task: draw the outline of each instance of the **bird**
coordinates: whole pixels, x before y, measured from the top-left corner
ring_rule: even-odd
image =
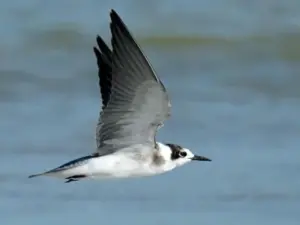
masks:
[[[102,103],[96,128],[96,140],[97,146],[96,151],[88,155],[76,159],[48,171],[28,176],[30,178],[44,176],[60,178],[68,183],[85,179],[100,179],[146,177],[165,173],[192,161],[211,161],[211,159],[194,154],[188,149],[177,144],[157,142],[156,137],[157,132],[171,115],[171,104],[165,86],[156,74],[151,64],[121,18],[114,9],[110,9],[111,49],[99,35],[95,36],[97,45],[93,49],[98,68],[99,86],[102,99]]]

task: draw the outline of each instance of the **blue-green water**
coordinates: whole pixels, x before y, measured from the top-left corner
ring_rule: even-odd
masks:
[[[1,151],[0,164],[0,212],[1,224],[9,225],[28,224],[73,224],[132,224],[239,225],[286,225],[299,224],[300,194],[300,118],[300,1],[245,1],[220,0],[154,1],[103,1],[99,0],[87,1],[56,0],[48,1],[15,1],[2,2],[0,9],[0,132]],[[109,41],[109,11],[112,7],[118,12],[138,39],[145,52],[170,93],[173,107],[172,116],[158,134],[158,141],[178,143],[214,160],[210,163],[192,163],[170,173],[155,177],[114,181],[85,181],[66,184],[59,180],[46,178],[28,180],[27,175],[55,167],[69,160],[95,151],[95,127],[101,105],[95,59],[92,50],[97,33]]]

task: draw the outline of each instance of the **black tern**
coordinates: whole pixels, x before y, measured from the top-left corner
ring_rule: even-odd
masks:
[[[119,178],[140,177],[161,174],[183,165],[194,160],[199,161],[212,161],[208,158],[195,155],[188,149],[175,144],[164,144],[156,141],[155,137],[158,130],[163,126],[163,122],[170,117],[171,105],[165,87],[152,68],[146,57],[122,20],[114,10],[111,10],[110,17],[111,18],[110,29],[112,36],[111,41],[112,51],[106,44],[100,36],[97,36],[97,48],[94,46],[94,53],[97,59],[99,82],[102,100],[102,108],[96,130],[97,151],[95,153],[76,159],[51,170],[41,173],[29,176],[30,178],[43,175],[61,178],[68,182],[76,181],[88,178],[95,179],[100,178]]]

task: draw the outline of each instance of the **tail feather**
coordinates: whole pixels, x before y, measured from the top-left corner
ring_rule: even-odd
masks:
[[[40,174],[35,174],[28,176],[28,178],[32,178],[44,175],[46,173],[38,173]]]

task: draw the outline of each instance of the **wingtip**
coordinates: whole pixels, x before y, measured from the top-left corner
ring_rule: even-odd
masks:
[[[114,9],[111,9],[110,16],[112,23],[123,23],[122,19],[121,18],[118,14]]]
[[[98,56],[100,53],[98,49],[97,50],[97,46],[96,48],[94,45],[93,50],[96,56]]]
[[[100,39],[102,38],[98,35],[97,34],[96,39],[97,43],[99,39]]]
[[[111,15],[117,15],[116,11],[113,9],[111,9],[110,14]]]
[[[110,25],[110,29],[113,37],[112,38],[113,40],[115,36],[118,36],[117,33],[122,33],[122,38],[126,37],[129,40],[133,42],[134,42],[135,45],[137,45],[135,40],[134,40],[133,36],[130,32],[129,29],[123,20],[117,13],[117,12],[112,9],[110,15],[111,20]],[[138,48],[140,48],[139,45]]]

